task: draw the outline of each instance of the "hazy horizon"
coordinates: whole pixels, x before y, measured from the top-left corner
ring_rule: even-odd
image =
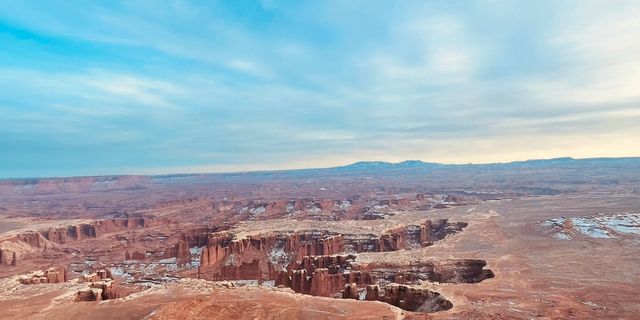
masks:
[[[192,2],[174,1],[163,6],[143,1],[121,3],[0,1],[0,149],[0,178],[247,171],[330,167],[371,159],[394,162],[412,159],[443,163],[486,163],[562,157],[624,157],[640,155],[640,5],[635,1],[509,1],[319,1]]]
[[[407,162],[416,161],[424,163],[429,163],[448,166],[467,165],[478,165],[507,164],[530,161],[545,161],[563,159],[581,160],[604,159],[640,159],[640,156],[616,157],[598,157],[578,158],[567,156],[562,157],[523,159],[519,159],[506,161],[490,162],[469,162],[465,163],[439,162],[428,161],[417,159],[408,159],[400,161],[392,162],[380,160],[363,160],[347,163],[343,163],[321,167],[292,167],[272,168],[268,167],[255,169],[239,170],[232,169],[225,171],[212,171],[205,168],[190,168],[192,171],[160,171],[138,172],[108,172],[90,175],[71,175],[49,176],[30,176],[0,177],[0,180],[16,180],[37,179],[60,178],[90,177],[101,176],[161,176],[165,175],[169,176],[174,175],[197,175],[237,173],[251,173],[268,172],[327,169],[343,167],[360,163],[373,163],[382,162],[392,164],[399,164],[403,162]]]

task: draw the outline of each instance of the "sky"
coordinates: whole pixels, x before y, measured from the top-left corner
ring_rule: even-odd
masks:
[[[640,18],[640,1],[512,1],[376,0],[270,1],[0,1],[0,178],[118,174],[150,174],[257,170],[336,166],[364,160],[400,161],[410,159],[449,163],[481,163],[570,156],[579,158],[594,157],[640,156]]]

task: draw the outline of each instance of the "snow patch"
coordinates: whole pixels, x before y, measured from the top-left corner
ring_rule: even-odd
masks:
[[[539,223],[544,227],[548,228],[554,238],[562,240],[568,240],[580,235],[592,238],[605,239],[640,235],[640,214],[636,213],[627,213],[625,214],[611,214],[607,215],[603,214],[591,216],[574,217],[570,218],[561,217],[548,219]]]

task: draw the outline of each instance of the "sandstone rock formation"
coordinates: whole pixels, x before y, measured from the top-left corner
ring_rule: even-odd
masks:
[[[44,271],[35,271],[21,277],[17,280],[22,284],[29,285],[33,284],[48,283],[59,283],[67,281],[67,271],[66,267],[62,266],[63,267],[53,267],[48,269]]]
[[[98,301],[111,299],[115,299],[119,298],[119,296],[112,279],[105,279],[103,280],[89,283],[88,287],[80,290],[76,293],[73,300],[77,302],[82,301]]]
[[[16,252],[6,249],[0,248],[0,266],[5,265],[16,266],[17,264],[17,257]]]
[[[99,270],[94,273],[82,275],[79,279],[80,284],[81,283],[86,282],[96,282],[107,279],[111,279],[113,278],[110,270],[108,269],[102,269],[100,270]]]
[[[76,292],[74,299],[75,302],[84,301],[98,301],[112,299],[116,299],[120,296],[113,281],[111,272],[107,269],[102,269],[93,273],[82,276],[79,280],[80,283],[88,283],[87,287]]]
[[[433,312],[450,309],[453,306],[451,302],[443,298],[439,293],[421,288],[414,288],[404,285],[393,284],[382,287],[376,286],[371,286],[367,287],[367,294],[366,299],[371,301],[376,300],[388,303],[405,310],[420,312]]]
[[[236,239],[230,234],[212,234],[207,240],[200,257],[199,274],[200,278],[216,280],[228,279],[232,280],[247,279],[253,279],[258,275],[264,279],[276,279],[280,270],[285,268],[295,261],[299,261],[308,256],[326,256],[333,255],[343,252],[383,252],[417,248],[430,245],[434,242],[443,238],[450,234],[461,231],[467,224],[462,222],[451,223],[444,219],[426,221],[421,224],[406,226],[390,230],[381,235],[359,234],[341,234],[324,230],[311,230],[295,232],[283,232],[258,236],[248,236],[242,239]],[[341,287],[351,281],[342,283]]]
[[[343,299],[354,299],[358,300],[359,298],[359,293],[357,285],[354,283],[350,283],[352,284],[346,284],[343,291],[342,298]]]
[[[97,220],[92,222],[69,226],[53,228],[44,230],[40,230],[37,232],[49,241],[62,244],[89,238],[96,238],[105,234],[130,229],[143,228],[153,224],[159,223],[159,221],[152,220],[145,218],[127,218],[123,219],[115,219]]]

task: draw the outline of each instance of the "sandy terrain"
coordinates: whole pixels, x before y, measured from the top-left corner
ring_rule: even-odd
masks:
[[[440,210],[399,212],[386,220],[331,222],[317,222],[286,220],[243,222],[236,230],[240,236],[279,230],[325,229],[341,232],[376,233],[417,220],[443,218],[470,223],[464,230],[426,248],[388,252],[358,253],[356,263],[393,261],[412,262],[445,259],[470,258],[486,260],[495,277],[478,283],[424,283],[420,286],[439,292],[454,305],[450,310],[427,314],[409,312],[381,302],[368,302],[320,297],[291,293],[290,289],[279,289],[256,287],[229,288],[206,281],[180,281],[158,286],[120,299],[97,302],[74,303],[71,298],[75,289],[73,282],[24,286],[9,278],[4,278],[0,294],[4,307],[0,311],[0,319],[83,319],[88,313],[93,318],[139,319],[150,314],[150,319],[212,319],[255,318],[266,319],[401,318],[432,318],[436,319],[483,318],[510,319],[555,318],[594,319],[606,318],[633,319],[640,311],[638,296],[640,261],[639,239],[633,236],[604,239],[588,237],[576,237],[570,240],[557,239],[547,232],[541,222],[556,217],[590,216],[599,213],[637,212],[640,208],[640,198],[634,195],[593,193],[581,195],[544,196],[512,200],[492,201]]]

